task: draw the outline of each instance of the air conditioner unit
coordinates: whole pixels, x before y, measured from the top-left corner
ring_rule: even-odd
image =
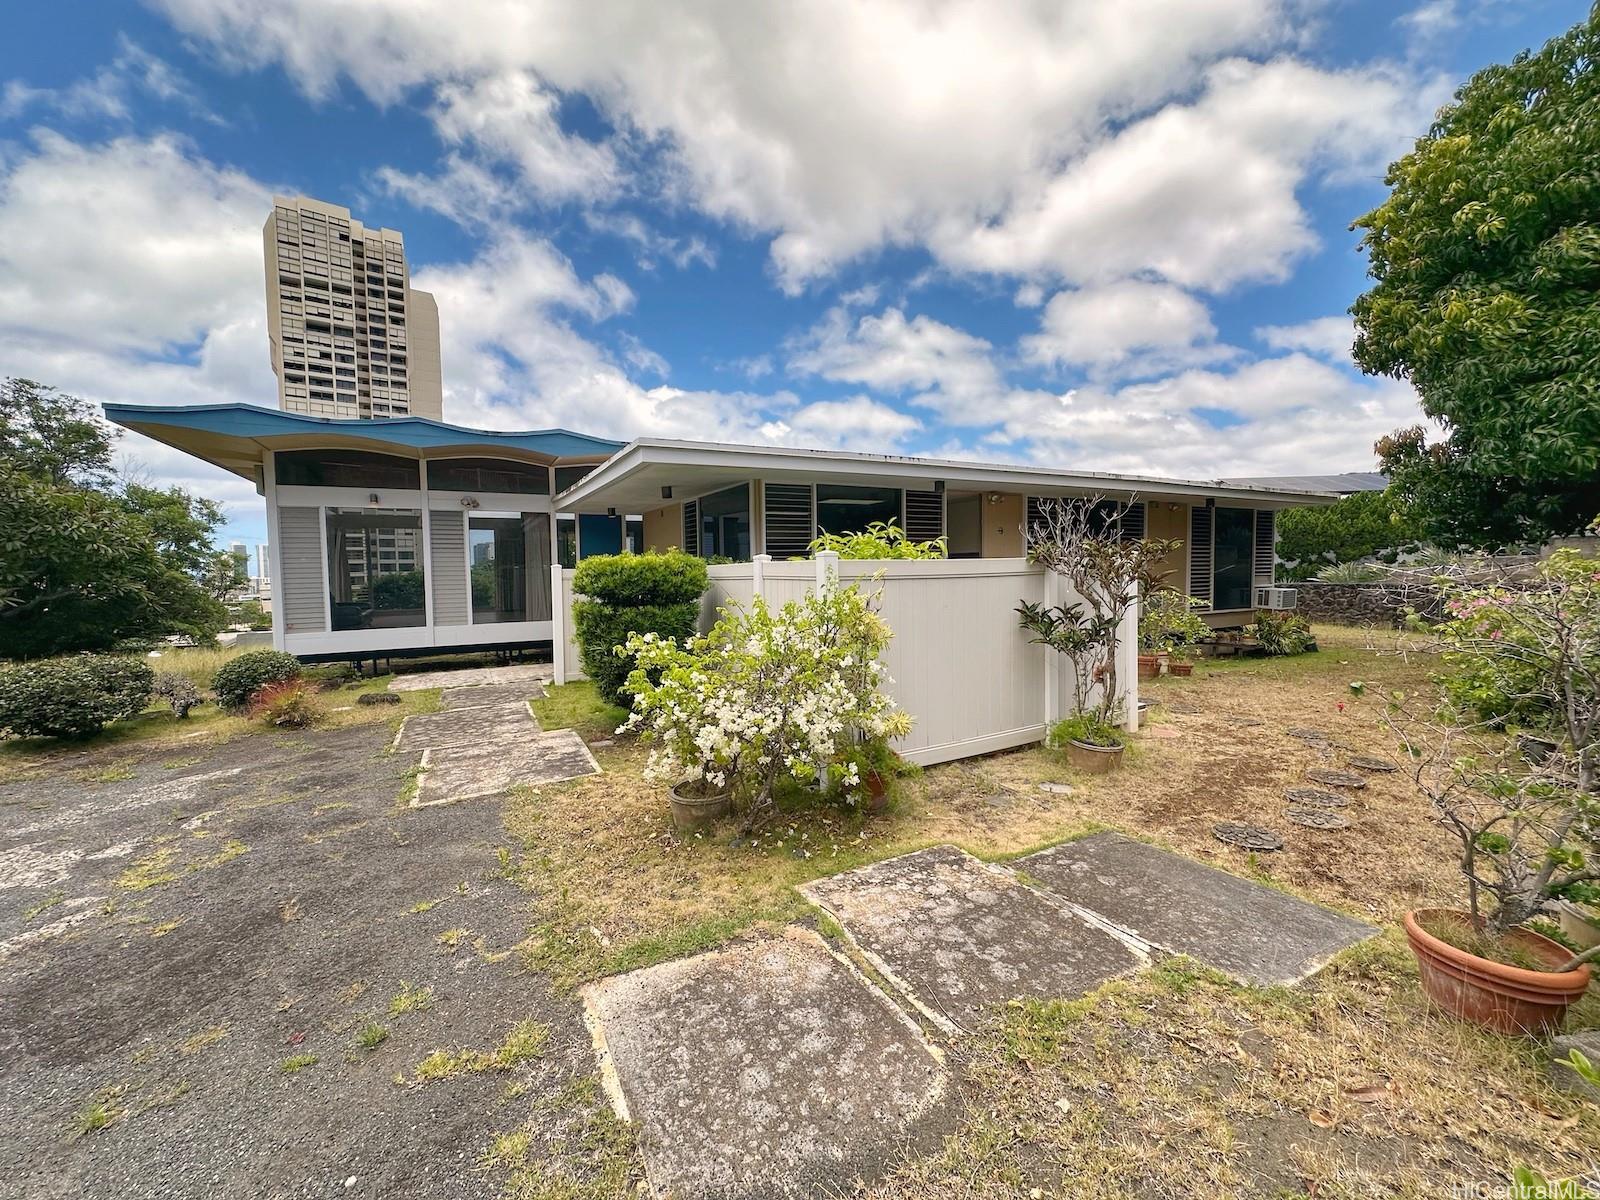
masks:
[[[1297,590],[1292,588],[1268,587],[1256,587],[1255,592],[1255,605],[1256,609],[1275,610],[1290,610],[1297,608]]]

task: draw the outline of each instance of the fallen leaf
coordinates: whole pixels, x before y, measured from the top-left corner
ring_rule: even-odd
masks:
[[[1333,1115],[1321,1109],[1316,1109],[1307,1114],[1308,1121],[1315,1126],[1322,1129],[1332,1129],[1337,1122]]]
[[[1352,1100],[1365,1103],[1377,1102],[1389,1098],[1391,1090],[1391,1085],[1385,1084],[1373,1084],[1360,1087],[1344,1089],[1344,1094]]]

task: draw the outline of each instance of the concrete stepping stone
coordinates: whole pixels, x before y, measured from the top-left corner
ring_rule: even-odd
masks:
[[[394,742],[395,749],[406,751],[431,750],[448,747],[489,743],[500,746],[523,740],[541,731],[524,701],[518,700],[478,708],[453,710],[410,716],[404,720]]]
[[[1343,830],[1351,825],[1350,819],[1341,813],[1323,807],[1290,807],[1286,812],[1286,819],[1292,823],[1305,827],[1322,830]]]
[[[1291,728],[1286,730],[1287,736],[1312,744],[1322,744],[1329,741],[1328,735],[1322,731],[1310,728]]]
[[[1347,760],[1347,764],[1360,770],[1377,773],[1390,773],[1398,770],[1397,764],[1388,760],[1364,756],[1354,756]]]
[[[1017,859],[1016,866],[1065,899],[1093,911],[1159,949],[1190,956],[1247,984],[1290,985],[1311,976],[1336,953],[1379,932],[1376,928],[1229,873],[1114,833],[1106,832]]]
[[[582,991],[608,1094],[621,1116],[636,1123],[652,1194],[703,1200],[810,1198],[881,1177],[905,1154],[932,1153],[960,1119],[960,1104],[941,1055],[915,1022],[811,931],[792,927],[777,937],[767,937],[598,981]]]
[[[464,687],[448,687],[441,693],[441,705],[444,710],[455,710],[488,706],[544,698],[545,694],[543,686],[534,682],[506,685],[480,685]]]
[[[553,667],[548,664],[511,664],[503,666],[457,670],[445,670],[421,672],[397,676],[388,685],[388,691],[407,691],[485,685],[503,685],[513,683],[543,683],[553,680]]]
[[[540,733],[534,726],[518,740],[506,742],[484,741],[468,745],[454,745],[428,750],[423,759],[424,772],[411,807],[423,807],[503,794],[516,785],[551,783],[598,773],[601,769],[578,733],[568,729]]]
[[[1348,797],[1321,789],[1304,787],[1290,787],[1284,791],[1285,799],[1291,807],[1316,807],[1334,809],[1347,807],[1351,802]]]
[[[1313,781],[1327,785],[1352,789],[1364,789],[1367,785],[1367,780],[1362,776],[1353,772],[1334,768],[1313,767],[1306,771],[1306,777]]]
[[[1142,953],[1097,925],[1024,885],[1012,872],[985,864],[953,846],[938,846],[802,885],[800,892],[835,918],[876,969],[897,986],[911,1003],[947,1034],[973,1030],[996,1018],[1003,1003],[1022,997],[1076,997],[1145,963]]]
[[[1272,831],[1253,825],[1237,822],[1219,822],[1213,826],[1213,834],[1219,841],[1244,849],[1256,851],[1277,851],[1283,848],[1283,839]]]

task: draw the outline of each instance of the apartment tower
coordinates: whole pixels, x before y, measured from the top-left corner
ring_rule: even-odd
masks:
[[[308,198],[276,196],[264,228],[265,266],[270,351],[282,410],[325,417],[366,419],[408,416],[442,418],[442,383],[438,310],[432,294],[411,289],[402,235],[394,229],[368,229],[345,208]]]

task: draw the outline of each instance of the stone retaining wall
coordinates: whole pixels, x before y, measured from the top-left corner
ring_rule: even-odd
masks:
[[[1284,585],[1295,588],[1298,594],[1297,611],[1309,621],[1362,626],[1402,627],[1406,607],[1414,608],[1425,617],[1436,619],[1442,615],[1441,599],[1436,589],[1425,586],[1384,582],[1349,584],[1308,581]]]

